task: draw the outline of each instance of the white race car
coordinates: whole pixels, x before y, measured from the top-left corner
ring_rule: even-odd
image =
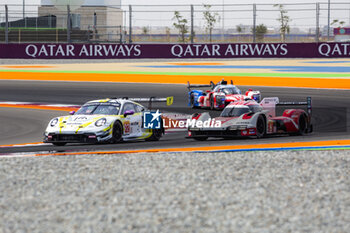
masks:
[[[311,123],[312,106],[311,105],[311,97],[307,97],[307,101],[280,102],[278,97],[272,97],[268,98],[265,98],[259,103],[253,100],[236,101],[225,107],[220,116],[212,119],[207,112],[192,115],[192,120],[201,121],[201,122],[210,121],[221,122],[221,127],[212,127],[208,126],[198,127],[188,127],[188,138],[192,138],[196,140],[203,141],[208,139],[208,137],[226,138],[239,137],[255,137],[260,138],[266,135],[279,134],[304,135],[313,131],[313,127]],[[282,115],[276,117],[276,106],[303,106],[303,105],[307,106],[307,112],[303,109],[285,109]]]
[[[67,116],[56,117],[49,122],[44,134],[44,142],[58,146],[62,146],[68,143],[94,143],[105,142],[116,143],[127,140],[143,139],[153,141],[159,140],[164,133],[164,129],[147,129],[143,128],[143,112],[148,110],[138,102],[149,102],[149,106],[153,102],[165,102],[170,106],[173,102],[173,97],[161,98],[152,98],[114,98],[90,101],[86,103],[76,112],[71,112],[71,115]]]

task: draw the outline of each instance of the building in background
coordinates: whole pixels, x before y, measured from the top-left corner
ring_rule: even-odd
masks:
[[[112,42],[116,41],[120,41],[123,23],[123,12],[121,9],[121,0],[85,0],[81,6],[71,6],[71,25],[72,29],[88,30],[93,33],[93,39],[97,41],[108,41]],[[52,15],[56,16],[56,24],[57,28],[67,28],[67,6],[54,5],[55,1],[47,0],[42,0],[38,12],[39,17],[42,16]]]
[[[350,27],[341,27],[337,28],[334,28],[334,41],[337,42],[350,42]]]

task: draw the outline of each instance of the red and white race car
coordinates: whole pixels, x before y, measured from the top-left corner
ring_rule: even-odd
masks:
[[[192,124],[188,128],[188,138],[192,138],[198,140],[205,140],[209,137],[218,137],[222,138],[242,136],[242,137],[249,136],[260,138],[266,135],[277,134],[290,134],[301,135],[312,132],[311,115],[311,97],[308,97],[306,102],[279,102],[278,97],[271,97],[269,98],[265,98],[259,103],[253,100],[240,101],[234,102],[225,107],[220,116],[212,119],[207,112],[200,114],[194,114],[192,117]],[[292,106],[295,105],[307,105],[307,111],[300,109],[285,109],[282,116],[276,116],[276,106]],[[199,128],[197,122],[212,122],[206,126],[201,124],[203,126]],[[219,122],[222,124],[215,124]]]
[[[188,91],[189,99],[189,106],[193,108],[197,108],[198,107],[202,108],[219,109],[224,109],[226,105],[236,101],[240,101],[249,99],[249,100],[253,99],[259,102],[261,100],[261,96],[260,91],[254,91],[250,89],[243,95],[240,89],[235,86],[231,79],[231,84],[227,84],[227,81],[223,80],[215,85],[212,81],[210,85],[191,85],[188,81],[188,85],[189,93]],[[191,90],[191,88],[201,88],[203,87],[211,87],[211,90],[204,91],[202,90]]]

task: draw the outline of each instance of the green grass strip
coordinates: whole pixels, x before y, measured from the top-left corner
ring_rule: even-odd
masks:
[[[214,72],[210,73],[206,72],[201,73],[197,72],[156,72],[122,71],[72,71],[66,70],[62,71],[54,70],[35,70],[9,69],[5,70],[5,69],[0,70],[0,72],[17,72],[40,73],[80,73],[85,74],[83,73],[102,74],[134,74],[157,75],[176,75],[199,76],[242,76],[265,77],[285,77],[308,78],[337,78],[350,77],[350,73],[220,73]]]

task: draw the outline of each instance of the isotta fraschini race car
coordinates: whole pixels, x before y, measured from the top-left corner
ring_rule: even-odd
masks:
[[[191,85],[188,81],[189,106],[193,108],[203,108],[218,109],[220,110],[225,108],[229,104],[236,101],[240,101],[250,99],[260,102],[261,98],[260,91],[254,91],[250,89],[243,95],[240,89],[235,86],[231,79],[231,84],[228,84],[226,80],[222,80],[215,85],[211,80],[210,85]],[[205,87],[211,87],[211,89],[206,91],[202,90],[191,90],[191,88],[203,88]]]
[[[49,122],[44,134],[44,142],[58,146],[62,146],[68,143],[98,143],[102,142],[111,143],[117,143],[126,140],[137,140],[144,139],[147,141],[158,141],[164,133],[164,127],[149,129],[143,127],[143,114],[149,110],[153,102],[166,102],[167,106],[173,104],[173,97],[161,98],[129,98],[125,97],[123,98],[115,98],[96,100],[87,102],[76,112],[71,112],[71,115],[67,116],[56,117]],[[149,102],[148,109],[136,102]],[[162,115],[157,111],[158,116]]]
[[[312,132],[311,116],[312,112],[311,97],[307,97],[307,102],[279,102],[279,97],[272,97],[268,98],[264,98],[260,104],[253,100],[239,101],[234,102],[226,106],[219,117],[211,119],[209,113],[194,114],[191,119],[201,122],[209,121],[214,122],[221,122],[220,127],[199,127],[194,124],[190,125],[188,129],[188,138],[192,138],[198,140],[203,141],[210,137],[226,138],[233,137],[253,137],[260,138],[266,135],[279,134],[304,135]],[[300,109],[285,109],[281,116],[276,116],[276,106],[301,106],[303,105],[307,106],[307,111]]]

